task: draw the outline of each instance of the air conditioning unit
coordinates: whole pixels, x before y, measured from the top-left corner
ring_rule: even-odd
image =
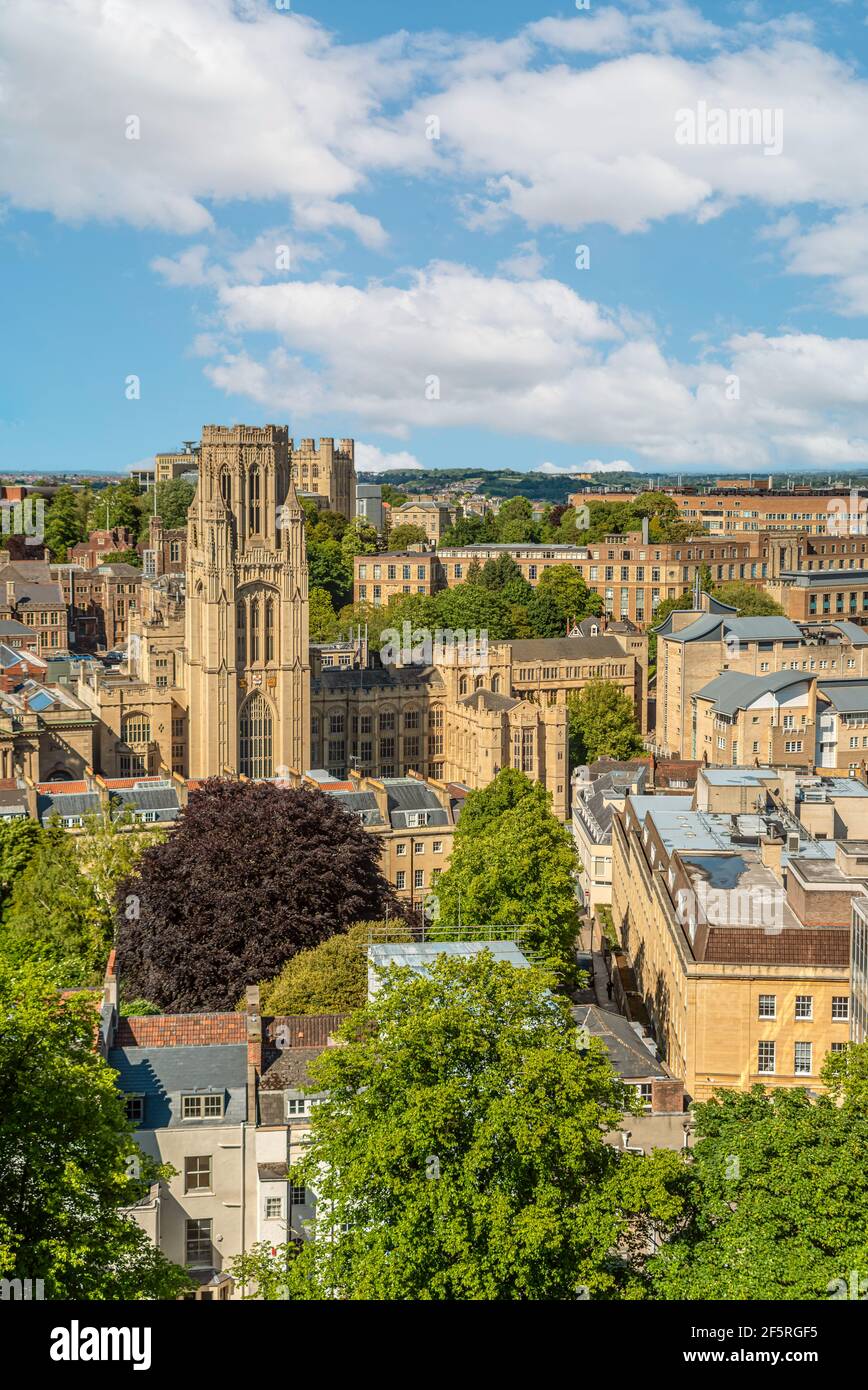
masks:
[[[799,851],[801,840],[799,832],[788,832],[787,837],[787,852],[791,855],[797,855]]]

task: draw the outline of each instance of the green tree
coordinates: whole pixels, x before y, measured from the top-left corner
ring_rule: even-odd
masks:
[[[167,838],[165,829],[158,826],[146,829],[136,828],[131,808],[121,812],[113,805],[110,811],[86,817],[84,832],[72,841],[79,871],[92,892],[99,916],[99,939],[108,943],[113,941],[118,887],[133,871],[147,848],[163,843]]]
[[[297,1255],[296,1247],[291,1241],[275,1246],[266,1240],[253,1244],[249,1250],[232,1257],[229,1262],[229,1272],[242,1291],[242,1300],[280,1301],[290,1298],[289,1285],[290,1269]]]
[[[570,729],[570,754],[572,764],[592,762],[604,755],[621,760],[643,753],[644,747],[636,721],[634,703],[614,681],[593,680],[581,690],[571,695],[568,701]]]
[[[0,911],[4,907],[13,885],[16,880],[29,864],[43,836],[42,828],[38,823],[28,818],[6,821],[0,825]]]
[[[820,1097],[801,1087],[718,1092],[711,1101],[694,1105],[696,1143],[691,1157],[685,1221],[651,1264],[653,1296],[669,1299],[730,1300],[816,1300],[865,1296],[850,1292],[851,1270],[864,1280],[868,1256],[868,1043],[828,1057],[820,1076],[831,1089]]]
[[[310,640],[316,642],[328,641],[337,636],[340,627],[328,590],[314,586],[309,592],[309,630]]]
[[[390,550],[398,552],[406,550],[409,546],[427,543],[428,537],[426,532],[421,526],[405,523],[401,523],[391,529],[388,536],[388,546]]]
[[[647,1159],[624,1153],[603,1140],[631,1102],[597,1038],[580,1049],[565,1003],[550,995],[546,975],[497,961],[485,950],[473,958],[439,956],[423,974],[392,967],[371,1002],[342,1027],[345,1045],[327,1049],[311,1066],[317,1090],[327,1092],[312,1118],[311,1141],[294,1178],[317,1191],[317,1218],[289,1273],[290,1291],[298,1299],[407,1300],[563,1300],[628,1296],[640,1287],[641,1271],[612,1253],[644,1246],[652,1232],[665,1232],[680,1213],[681,1160],[669,1152]]]
[[[87,518],[87,532],[110,529],[117,527],[129,527],[138,537],[146,495],[141,492],[137,483],[129,480],[118,484],[112,484],[93,494]]]
[[[372,555],[377,553],[379,540],[376,528],[361,518],[356,518],[346,529],[341,539],[341,547],[344,557],[352,569],[352,560],[357,555]]]
[[[261,987],[261,1011],[268,1015],[334,1013],[350,1012],[362,1006],[367,998],[368,979],[366,947],[373,929],[377,941],[409,939],[409,930],[398,922],[354,923],[347,931],[293,957],[273,980],[264,982]]]
[[[104,565],[120,563],[131,565],[137,568],[141,568],[142,562],[140,555],[136,550],[132,549],[117,551],[113,551],[106,554],[101,558],[100,563]]]
[[[113,1072],[93,1047],[100,995],[59,996],[51,973],[33,964],[14,966],[0,957],[0,1213],[0,1243],[3,1277],[44,1279],[46,1299],[89,1300],[170,1299],[191,1285],[187,1271],[169,1263],[134,1220],[123,1211],[145,1196],[155,1178],[168,1175],[138,1149]],[[131,1176],[132,1160],[138,1165],[139,1177]]]
[[[476,583],[483,589],[499,593],[512,604],[527,604],[532,596],[533,591],[515,560],[508,553],[503,553],[497,557],[488,559],[473,578],[468,572],[467,583]]]
[[[543,787],[512,769],[502,769],[489,786],[468,796],[454,835],[449,867],[439,879],[436,891],[439,905],[438,927],[464,924],[520,927],[525,948],[553,968],[568,976],[574,964],[573,947],[578,928],[575,876],[578,866],[572,835],[550,810],[550,797]]]
[[[563,635],[569,622],[578,621],[589,615],[599,615],[602,611],[602,600],[599,594],[591,591],[581,575],[571,564],[552,565],[543,570],[537,586],[537,593],[541,599],[553,598],[558,607],[561,621],[559,635]],[[533,608],[530,614],[533,621]]]
[[[438,625],[444,629],[486,632],[490,641],[511,637],[510,604],[500,593],[485,590],[478,585],[461,584],[451,589],[442,590],[436,597]]]
[[[784,615],[784,610],[768,593],[763,587],[749,584],[739,581],[731,581],[715,587],[713,596],[721,602],[737,609],[739,616],[760,616],[771,615],[780,616]]]
[[[398,507],[408,500],[408,495],[390,484],[385,483],[381,485],[381,496],[383,503],[387,504],[393,508]]]
[[[56,492],[46,512],[45,523],[45,541],[52,560],[58,563],[64,563],[67,559],[68,549],[84,539],[86,533],[84,528],[76,495],[71,486],[63,485]]]
[[[165,529],[179,529],[186,525],[188,512],[196,490],[194,484],[182,478],[178,478],[161,482],[156,485],[157,493],[157,512],[161,519]],[[150,510],[147,497],[143,497],[141,503],[144,514],[144,539],[148,533],[148,519]]]
[[[439,543],[439,547],[460,546],[479,544],[496,543],[499,537],[496,519],[490,513],[483,517],[472,514],[458,518],[443,534]]]
[[[42,961],[53,970],[58,983],[70,986],[95,984],[101,979],[112,938],[111,926],[93,885],[81,871],[73,838],[56,823],[49,826],[36,844],[31,859],[15,879],[5,904],[0,934],[0,954],[13,961],[32,960]]]
[[[352,561],[347,559],[338,540],[332,538],[319,541],[308,540],[307,555],[310,586],[327,590],[336,609],[348,601],[352,597],[353,578]]]

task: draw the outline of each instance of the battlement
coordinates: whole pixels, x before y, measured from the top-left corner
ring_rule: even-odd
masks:
[[[262,427],[243,425],[228,427],[213,425],[202,426],[201,444],[251,444],[258,445],[270,443],[291,445],[288,432],[288,427],[269,424]]]
[[[336,448],[334,437],[320,437],[318,446],[314,438],[302,438],[296,448],[292,440],[288,442],[293,455],[306,458],[329,459],[335,457],[352,460],[354,455],[354,441],[350,439],[340,439]]]

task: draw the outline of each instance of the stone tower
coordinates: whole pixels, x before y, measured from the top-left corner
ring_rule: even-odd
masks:
[[[308,582],[303,521],[292,477],[290,446],[287,428],[270,425],[260,428],[241,425],[230,428],[204,426],[201,443],[198,488],[188,515],[186,614],[186,682],[189,695],[189,776],[219,775],[226,770],[253,777],[279,776],[283,768],[306,770],[310,760],[310,672],[308,660]]]

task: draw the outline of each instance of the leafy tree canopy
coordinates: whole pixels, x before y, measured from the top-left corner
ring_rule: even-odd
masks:
[[[501,925],[521,928],[526,948],[566,975],[574,965],[573,946],[578,927],[575,875],[578,867],[572,836],[550,811],[550,797],[543,787],[513,769],[502,769],[488,787],[472,793],[466,800],[454,835],[449,867],[438,880],[439,925]]]
[[[274,979],[263,983],[261,991],[261,1011],[266,1014],[307,1014],[351,1012],[365,1004],[368,988],[367,945],[373,928],[376,940],[406,940],[410,938],[409,928],[394,921],[356,922],[348,930],[294,956]]]
[[[370,1003],[343,1026],[346,1045],[327,1049],[313,1065],[315,1086],[328,1094],[313,1116],[311,1141],[296,1178],[317,1191],[318,1213],[311,1237],[289,1269],[289,1289],[297,1299],[341,1297],[357,1300],[565,1300],[627,1296],[641,1287],[641,1255],[633,1267],[612,1251],[646,1248],[650,1233],[668,1228],[680,1212],[681,1160],[666,1151],[647,1159],[623,1153],[602,1138],[631,1103],[597,1039],[581,1051],[565,1005],[549,994],[547,976],[498,962],[486,950],[473,958],[440,956],[423,975],[393,967]]]
[[[292,956],[346,929],[352,922],[376,919],[398,908],[393,892],[379,870],[379,844],[334,799],[316,790],[210,779],[191,795],[176,830],[165,843],[145,850],[137,870],[119,888],[118,969],[127,994],[151,999],[170,1011],[231,1009],[246,985],[274,977]],[[128,917],[128,898],[135,903],[138,913]]]
[[[90,1300],[171,1299],[190,1285],[186,1271],[169,1263],[134,1220],[122,1212],[148,1193],[151,1182],[165,1173],[138,1149],[113,1072],[93,1048],[100,994],[58,996],[52,974],[33,964],[14,966],[0,957],[0,1196],[0,1274],[5,1277],[44,1279],[47,1299]],[[140,1177],[129,1176],[130,1159],[138,1160]]]
[[[689,1184],[685,1221],[651,1263],[653,1296],[668,1299],[733,1300],[808,1300],[865,1296],[850,1291],[851,1271],[857,1271],[857,1284],[868,1267],[868,1078],[868,1043],[828,1056],[821,1075],[830,1092],[813,1099],[808,1089],[783,1087],[767,1091],[757,1085],[748,1092],[730,1090],[694,1107],[696,1141],[688,1171]]]
[[[768,593],[762,586],[753,585],[738,581],[731,581],[715,586],[713,593],[716,599],[737,609],[739,616],[747,616],[784,615],[784,610]]]
[[[388,547],[390,551],[402,551],[413,545],[425,544],[428,538],[425,530],[420,526],[407,523],[400,523],[391,529],[388,536]]]
[[[644,752],[644,746],[636,721],[634,703],[614,681],[594,680],[581,690],[570,695],[568,701],[570,726],[571,760],[572,764],[592,762],[603,756],[623,760]]]

